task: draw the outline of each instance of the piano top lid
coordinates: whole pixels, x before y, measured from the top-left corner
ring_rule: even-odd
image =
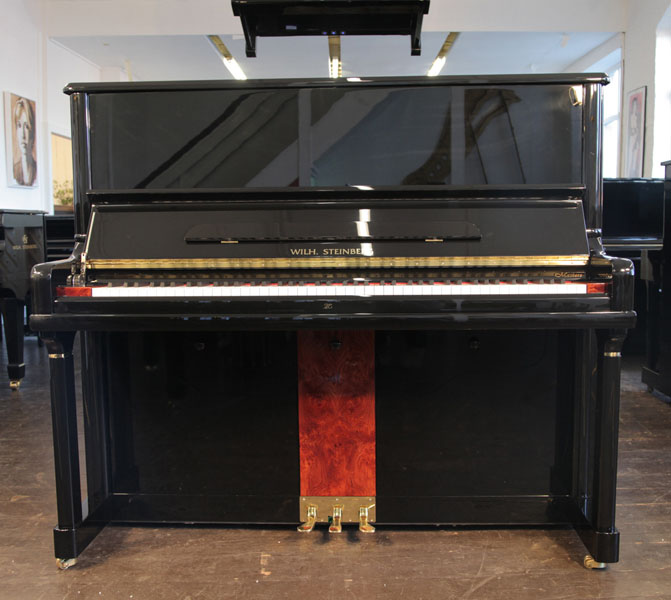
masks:
[[[365,77],[357,81],[348,81],[344,78],[336,79],[307,78],[303,79],[271,79],[180,81],[122,82],[74,82],[67,85],[63,90],[65,94],[88,93],[146,92],[242,89],[316,88],[404,87],[425,86],[488,86],[541,85],[574,85],[609,84],[609,77],[604,73],[560,73],[556,74],[523,74],[454,76]]]
[[[313,36],[336,35],[411,35],[411,55],[418,55],[422,52],[420,38],[423,15],[428,13],[430,0],[231,0],[234,15],[240,17],[246,41],[246,56],[256,57],[256,37]]]

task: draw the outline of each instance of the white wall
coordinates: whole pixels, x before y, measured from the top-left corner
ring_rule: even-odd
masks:
[[[46,140],[45,154],[49,159],[42,172],[47,174],[47,179],[43,181],[45,208],[49,213],[53,211],[51,163],[51,132],[71,138],[71,129],[69,97],[63,93],[63,89],[69,82],[100,81],[101,69],[83,58],[53,41],[45,41],[46,54],[44,79],[45,94],[45,110],[47,117],[44,129],[44,136]]]
[[[664,168],[660,163],[671,160],[671,6],[669,6],[657,30],[657,37],[655,61],[655,108],[654,133],[652,159],[652,177],[664,177]]]
[[[8,187],[8,182],[11,176],[7,171],[7,161],[5,143],[4,118],[0,127],[0,208],[8,209],[52,211],[50,152],[50,132],[70,136],[70,122],[68,98],[62,92],[64,85],[71,81],[100,81],[100,69],[96,66],[56,44],[47,41],[43,31],[43,4],[37,0],[0,0],[2,4],[2,17],[0,21],[0,89],[36,100],[36,147],[38,167],[38,186],[34,188]]]
[[[47,0],[47,34],[51,37],[85,35],[125,35],[228,34],[241,33],[240,19],[234,17],[229,0]],[[423,31],[623,31],[625,23],[627,0],[432,0],[429,12],[424,18]],[[650,0],[637,0],[643,4]]]
[[[39,3],[26,0],[2,0],[2,18],[0,18],[0,87],[3,92],[7,91],[36,101],[36,144],[38,171],[38,188],[7,187],[12,175],[7,172],[7,158],[5,144],[6,135],[12,132],[5,132],[4,121],[4,102],[0,130],[0,207],[10,209],[43,210],[46,206],[44,193],[45,175],[43,166],[48,155],[45,151],[44,128],[45,114],[44,110],[41,80],[43,65],[41,19]]]
[[[429,14],[424,17],[424,31],[531,31],[535,32],[556,31],[569,32],[588,31],[595,32],[599,31],[618,32],[624,29],[627,0],[455,0],[431,0]],[[648,0],[637,0],[644,3]]]
[[[605,42],[592,50],[565,68],[563,72],[570,73],[579,73],[588,71],[600,72],[615,63],[621,61],[621,51],[624,45],[624,33],[615,34]]]
[[[623,132],[628,131],[628,116],[626,112],[626,99],[629,92],[642,86],[647,86],[646,118],[644,156],[644,176],[650,177],[653,171],[654,119],[656,34],[658,25],[671,4],[670,0],[628,0],[626,29],[625,30],[623,102]],[[625,144],[622,143],[621,166],[624,160]]]
[[[63,88],[70,82],[100,81],[101,75],[101,69],[97,66],[53,41],[49,40],[46,45],[47,49],[47,61],[46,78],[48,117],[48,125],[49,131],[70,137],[70,118],[69,97],[63,93]]]

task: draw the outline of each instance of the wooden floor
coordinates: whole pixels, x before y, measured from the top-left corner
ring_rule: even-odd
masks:
[[[144,528],[108,527],[81,556],[77,567],[58,572],[52,554],[52,528],[55,523],[55,500],[46,350],[28,337],[26,351],[27,375],[19,392],[9,391],[3,350],[0,377],[0,600],[16,600],[112,598],[140,599],[280,598],[329,600],[350,598],[469,599],[508,599],[671,598],[671,404],[646,392],[640,382],[638,362],[628,360],[623,378],[617,523],[622,534],[621,561],[602,572],[582,568],[583,547],[573,530],[500,530],[430,531],[384,530],[365,536],[353,531],[331,536],[323,530],[304,536],[290,529]]]

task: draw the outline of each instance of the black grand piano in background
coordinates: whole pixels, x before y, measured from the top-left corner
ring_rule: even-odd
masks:
[[[560,76],[380,79],[355,83],[314,80],[70,85],[76,165],[75,202],[77,243],[70,259],[36,266],[34,273],[35,310],[30,323],[46,340],[50,357],[58,506],[55,552],[61,566],[69,566],[107,523],[301,524],[303,532],[326,520],[336,532],[344,521],[358,523],[362,533],[381,525],[573,525],[587,546],[586,567],[618,561],[619,533],[615,527],[620,351],[627,329],[634,324],[632,262],[606,256],[601,245],[600,106],[602,75]],[[86,416],[86,504],[82,512],[72,346],[76,331],[82,332],[82,390]]]
[[[603,181],[603,244],[608,254],[631,259],[635,266],[634,306],[637,316],[636,327],[629,332],[623,348],[624,355],[645,355],[648,337],[657,338],[653,324],[648,322],[648,288],[652,279],[652,270],[649,256],[658,256],[663,247],[664,239],[664,183],[663,179],[625,178],[610,178]]]
[[[663,246],[647,253],[649,267],[646,274],[648,296],[647,297],[648,323],[647,332],[646,361],[642,371],[642,380],[651,391],[656,390],[671,397],[671,257],[671,161],[663,163],[665,170],[665,179],[663,183],[663,227],[664,241]]]
[[[24,339],[24,332],[26,324],[26,306],[29,302],[30,282],[30,274],[33,266],[44,261],[43,213],[7,210],[1,210],[0,215],[0,308],[2,312],[3,326],[8,359],[7,367],[10,389],[17,390],[25,374],[25,366],[23,357]]]

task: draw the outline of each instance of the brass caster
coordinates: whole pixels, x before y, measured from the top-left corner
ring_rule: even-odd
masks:
[[[21,380],[10,380],[9,385],[11,390],[18,390],[21,384]]]
[[[342,533],[342,519],[343,505],[334,505],[333,510],[333,514],[331,523],[329,527],[329,533]]]
[[[359,510],[359,530],[364,533],[371,533],[375,532],[375,527],[368,522],[369,515],[367,506],[361,506]]]
[[[588,569],[599,570],[603,570],[607,568],[607,563],[599,562],[595,561],[595,559],[589,554],[584,557],[583,566]]]
[[[312,504],[307,506],[307,515],[306,522],[303,523],[297,528],[298,532],[307,533],[311,532],[315,525],[317,518],[317,506]]]
[[[61,570],[66,570],[71,567],[77,564],[77,560],[76,558],[64,559],[57,558],[56,560],[58,568]]]

